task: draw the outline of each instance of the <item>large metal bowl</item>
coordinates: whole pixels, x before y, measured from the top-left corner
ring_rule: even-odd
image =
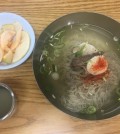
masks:
[[[92,115],[88,115],[77,113],[72,112],[68,110],[63,107],[58,99],[53,96],[54,92],[54,90],[49,91],[45,90],[45,86],[46,84],[44,80],[45,79],[43,75],[42,77],[39,72],[40,66],[40,56],[42,52],[44,42],[45,43],[47,39],[47,38],[51,37],[51,35],[63,27],[69,24],[79,23],[84,24],[90,24],[98,26],[108,31],[114,35],[114,36],[119,37],[120,35],[120,24],[116,21],[106,16],[100,14],[87,12],[80,12],[76,13],[73,13],[62,17],[56,20],[49,25],[41,34],[38,40],[34,50],[33,57],[33,67],[34,73],[37,83],[39,87],[42,91],[43,93],[50,102],[59,109],[68,114],[82,119],[95,120],[105,119],[116,115],[120,113],[120,102],[116,103],[114,106],[112,105],[103,112],[105,113],[97,113]]]

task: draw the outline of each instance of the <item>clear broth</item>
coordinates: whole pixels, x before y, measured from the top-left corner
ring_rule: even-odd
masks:
[[[73,24],[64,27],[55,33],[50,37],[47,40],[44,45],[44,48],[40,57],[40,70],[41,80],[44,86],[44,90],[45,90],[50,94],[53,99],[57,99],[65,108],[73,112],[82,112],[84,107],[91,105],[95,105],[97,108],[97,110],[101,109],[106,106],[113,103],[116,103],[118,97],[116,94],[116,89],[119,85],[120,75],[120,69],[119,71],[120,62],[119,57],[120,59],[120,43],[119,38],[116,37],[107,31],[99,27],[87,24]],[[75,75],[76,77],[76,73],[73,72],[70,67],[70,63],[74,55],[72,52],[73,48],[81,44],[83,42],[87,42],[92,45],[100,51],[104,51],[106,57],[108,61],[109,66],[110,70],[114,73],[109,77],[111,77],[106,85],[106,82],[102,87],[99,83],[97,86],[102,88],[99,94],[106,92],[99,102],[99,98],[95,103],[92,99],[92,97],[90,97],[91,101],[86,101],[86,99],[81,100],[77,95],[77,93],[79,97],[81,90],[80,91],[73,85],[78,85],[78,87],[83,88],[83,84],[81,80],[76,80]],[[59,74],[59,78],[53,78],[51,74],[57,71],[57,74]],[[83,104],[79,103],[83,102],[84,100],[84,106],[79,106]],[[92,85],[88,85],[91,86],[91,91],[92,89]],[[103,88],[108,88],[104,91],[104,89]],[[87,90],[89,90],[88,87]],[[80,83],[81,85],[78,84]],[[99,104],[96,103],[101,103]]]
[[[12,97],[9,91],[2,86],[0,86],[0,119],[1,119],[7,115],[10,111],[12,106]]]

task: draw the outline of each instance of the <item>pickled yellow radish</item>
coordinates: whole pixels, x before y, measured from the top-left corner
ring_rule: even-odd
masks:
[[[2,26],[1,25],[0,32],[0,62],[5,62],[3,63],[9,64],[15,62],[16,62],[22,58],[27,52],[29,48],[30,42],[30,38],[28,33],[23,30],[22,25],[18,22],[16,22],[12,24],[6,24]]]
[[[13,24],[15,28],[16,32],[16,35],[12,45],[11,46],[11,50],[14,51],[15,51],[15,50],[18,46],[20,43],[22,36],[22,27],[20,23],[18,22],[17,22]]]
[[[13,24],[6,24],[2,26],[1,29],[2,32],[8,30],[16,31],[15,30],[15,28]]]
[[[12,63],[13,56],[13,52],[11,50],[7,52],[3,57],[2,62],[8,63],[8,64]]]
[[[4,31],[1,35],[0,44],[1,44],[1,48],[4,50],[8,51],[8,46],[10,42],[14,37],[15,36],[15,32],[13,31],[8,30]]]
[[[13,25],[15,29],[16,33],[20,28],[21,30],[22,25],[18,22],[14,22],[16,23],[13,23]]]
[[[4,52],[0,47],[0,61],[1,63],[4,53]]]
[[[13,57],[13,61],[11,62],[16,62],[22,58],[24,55],[25,57],[25,55],[27,52],[29,48],[30,43],[30,39],[28,33],[24,31],[22,31],[22,37],[21,42],[17,48],[16,49]]]

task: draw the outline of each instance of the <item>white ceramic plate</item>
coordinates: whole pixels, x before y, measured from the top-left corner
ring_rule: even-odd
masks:
[[[22,26],[24,31],[28,32],[28,33],[30,37],[30,46],[28,51],[24,57],[18,61],[17,62],[5,65],[1,65],[0,63],[0,70],[3,70],[13,68],[18,66],[19,65],[20,65],[28,59],[32,52],[34,48],[35,42],[35,34],[32,27],[28,21],[22,17],[16,14],[12,13],[2,12],[4,13],[0,13],[0,27],[5,24],[11,24],[9,23],[19,22]]]

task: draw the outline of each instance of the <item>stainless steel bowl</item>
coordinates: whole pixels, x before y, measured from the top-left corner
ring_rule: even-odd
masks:
[[[15,110],[15,96],[11,88],[5,84],[4,83],[0,83],[0,121],[2,121],[6,119],[7,118],[12,116]]]
[[[59,92],[56,88],[56,92],[55,93],[53,88],[53,90],[46,90],[46,86],[48,86],[46,83],[46,77],[40,74],[40,68],[41,64],[40,61],[40,57],[42,53],[44,46],[44,45],[47,41],[47,39],[51,37],[54,33],[62,28],[67,25],[76,23],[83,24],[89,24],[100,27],[113,34],[114,36],[119,38],[120,40],[120,23],[119,23],[111,18],[108,17],[104,15],[95,13],[87,12],[77,12],[79,13],[75,13],[69,14],[58,19],[51,23],[41,34],[38,40],[34,50],[33,57],[33,68],[35,77],[38,84],[38,85],[44,94],[51,103],[64,112],[73,116],[84,119],[91,120],[96,120],[105,119],[116,115],[120,113],[120,102],[116,103],[117,104],[112,104],[104,110],[104,113],[100,112],[95,113],[97,114],[90,115],[86,115],[81,113],[73,112],[72,112],[64,107],[61,103],[58,98],[59,96]],[[52,96],[56,93],[58,97]],[[51,82],[51,86],[52,88],[52,84]]]

